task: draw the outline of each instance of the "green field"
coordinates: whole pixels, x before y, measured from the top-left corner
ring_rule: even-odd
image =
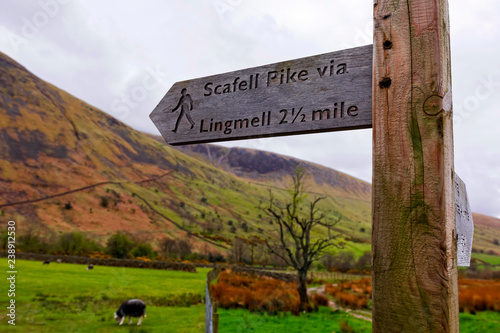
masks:
[[[483,253],[472,253],[472,258],[476,259],[480,261],[481,262],[477,263],[479,269],[483,269],[488,268],[492,270],[500,270],[500,256],[487,254]],[[486,263],[487,265],[483,264]]]
[[[288,313],[275,316],[270,316],[266,314],[258,314],[243,310],[229,310],[219,309],[220,316],[219,333],[225,333],[252,332],[256,333],[281,332],[291,333],[314,332],[342,332],[340,328],[343,324],[345,328],[350,327],[352,331],[358,333],[371,332],[371,322],[354,318],[346,313],[338,311],[334,312],[327,308],[321,306],[318,312],[303,314],[297,317]]]
[[[475,333],[479,333],[500,332],[500,313],[496,312],[487,311],[483,312],[479,312],[476,314],[460,313],[460,332]]]
[[[179,306],[192,300],[197,301],[204,296],[206,276],[209,269],[198,269],[198,273],[191,273],[175,271],[96,266],[94,270],[88,272],[85,265],[51,263],[45,266],[39,261],[16,260],[17,277],[15,294],[16,308],[16,326],[7,324],[6,311],[0,311],[0,332],[9,332],[170,332],[181,333],[204,332],[205,306],[201,303],[189,306]],[[352,328],[352,332],[371,332],[371,323],[363,320],[357,319],[343,312],[333,312],[326,308],[320,308],[319,312],[303,315],[296,317],[289,314],[273,316],[255,313],[244,310],[231,310],[219,309],[220,332],[309,332],[341,332],[341,325]],[[141,298],[147,303],[147,316],[140,327],[135,326],[136,318],[133,326],[124,325],[119,327],[113,318],[113,314],[124,299]],[[475,315],[469,314],[460,314],[461,332],[489,332],[500,331],[500,312],[480,312]],[[1,293],[1,306],[4,310],[8,303],[8,284],[4,283],[5,291]],[[7,272],[7,260],[1,257],[0,264]]]
[[[161,332],[204,332],[204,304],[189,306],[165,306],[173,303],[178,304],[203,297],[205,293],[206,274],[210,269],[198,269],[198,273],[191,273],[175,271],[96,266],[92,271],[87,271],[85,265],[51,263],[45,266],[39,261],[16,260],[17,277],[16,286],[16,327],[7,324],[8,318],[5,311],[0,312],[0,332],[7,326],[9,331],[30,332]],[[147,304],[147,316],[140,327],[135,326],[136,318],[133,327],[126,325],[120,328],[113,318],[113,314],[125,299],[142,298]],[[3,307],[8,303],[7,292],[2,292],[1,302]],[[3,257],[0,261],[2,267],[7,267],[7,260]]]

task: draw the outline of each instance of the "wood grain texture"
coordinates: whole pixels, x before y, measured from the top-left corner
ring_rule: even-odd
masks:
[[[292,60],[201,78],[175,83],[151,114],[150,116],[167,143],[174,145],[300,134],[372,127],[372,45]]]
[[[450,53],[448,7],[447,0],[379,0],[374,2],[374,63],[373,86],[373,284],[373,332],[458,332],[458,305],[454,183]]]

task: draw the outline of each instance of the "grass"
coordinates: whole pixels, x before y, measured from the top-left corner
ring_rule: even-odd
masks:
[[[355,333],[372,332],[372,327],[371,322],[354,318],[344,312],[334,311],[321,306],[319,312],[304,314],[298,317],[288,314],[282,314],[278,316],[270,316],[266,314],[254,313],[242,309],[232,310],[219,309],[219,333],[252,332],[257,333],[278,332],[297,333],[306,332],[310,333],[331,332],[346,332],[346,323]],[[485,312],[480,312],[475,315],[464,313],[460,313],[460,332],[465,333],[473,333],[498,332],[500,329],[500,313],[496,312],[487,311]],[[344,331],[341,330],[341,324],[344,328]]]
[[[460,332],[465,333],[473,333],[500,332],[500,313],[496,312],[486,311],[484,312],[479,312],[474,315],[466,313],[460,313]]]
[[[178,271],[158,270],[149,270],[137,268],[129,268],[98,266],[93,271],[87,271],[85,265],[51,263],[50,265],[42,265],[41,262],[16,260],[18,275],[20,291],[19,297],[29,297],[24,295],[23,289],[28,288],[28,294],[46,293],[50,290],[62,295],[72,295],[76,289],[79,295],[103,295],[109,298],[119,299],[125,297],[130,297],[139,293],[142,297],[165,296],[171,294],[196,293],[204,296],[205,288],[205,276],[209,269],[197,270],[201,273],[190,273]]]
[[[136,326],[137,318],[133,318],[133,324],[129,326],[126,321],[123,326],[119,327],[112,316],[116,309],[112,308],[104,309],[96,313],[92,310],[84,310],[77,313],[67,313],[59,312],[47,314],[38,310],[32,310],[22,314],[30,321],[16,323],[16,329],[20,332],[35,332],[39,333],[60,332],[80,332],[84,333],[97,332],[139,332],[137,333],[156,332],[197,333],[204,332],[204,305],[200,304],[192,307],[147,307],[147,316],[144,320],[141,326]]]
[[[48,266],[36,261],[16,260],[17,277],[16,284],[16,326],[7,325],[6,311],[0,311],[0,331],[7,331],[44,333],[53,332],[161,332],[194,333],[204,332],[204,323],[205,309],[204,304],[185,306],[166,306],[169,302],[179,304],[192,299],[194,295],[204,295],[206,276],[209,269],[198,269],[199,273],[191,273],[172,271],[97,266],[93,271],[86,271],[86,265],[52,263]],[[272,316],[242,309],[228,310],[219,308],[220,320],[220,332],[327,332],[336,332],[349,331],[349,327],[354,332],[371,332],[371,322],[354,318],[346,313],[338,311],[334,312],[321,306],[319,311],[302,315],[298,317],[282,313]],[[140,327],[135,326],[137,319],[133,320],[134,325],[119,327],[113,319],[113,314],[123,299],[140,298],[147,302],[147,316]],[[474,314],[460,312],[460,324],[461,332],[491,332],[500,331],[500,312],[485,311]],[[6,306],[8,300],[6,288],[0,297],[0,306]],[[0,257],[0,267],[7,267],[7,260]]]
[[[478,263],[478,267],[481,268],[485,268],[487,267],[493,270],[500,270],[500,256],[487,254],[483,253],[472,253],[472,258],[478,259],[479,260],[489,265],[486,265]]]
[[[86,271],[86,265],[55,263],[44,265],[38,261],[16,260],[17,277],[16,286],[16,331],[24,332],[114,332],[118,329],[129,332],[204,332],[204,305],[198,302],[205,295],[206,274],[210,269],[198,269],[198,273],[191,273],[175,271],[97,266],[91,271]],[[147,304],[147,316],[140,327],[135,326],[137,319],[133,320],[134,326],[119,328],[112,316],[122,301],[132,298],[142,298]],[[0,314],[0,328],[8,323],[3,310]],[[195,299],[197,305],[187,306],[165,306],[169,304],[186,304]],[[7,293],[3,293],[0,299],[2,305],[8,302]],[[7,267],[6,258],[1,258],[0,263],[3,267]]]
[[[318,312],[303,314],[300,316],[294,316],[290,314],[281,314],[277,316],[271,316],[266,314],[254,313],[242,309],[232,310],[219,309],[219,333],[226,333],[251,332],[255,333],[262,332],[262,333],[275,332],[299,333],[306,332],[310,333],[323,332],[341,332],[341,325],[352,328],[352,332],[362,333],[372,331],[370,322],[352,317],[345,312],[333,311],[325,307],[320,307]]]

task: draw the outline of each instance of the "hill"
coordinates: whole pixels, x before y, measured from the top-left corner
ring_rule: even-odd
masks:
[[[82,231],[102,243],[115,231],[126,231],[138,240],[157,242],[165,237],[189,239],[199,251],[214,251],[227,252],[235,236],[246,238],[264,238],[273,227],[262,209],[269,199],[269,188],[278,199],[284,198],[297,166],[303,166],[308,172],[306,188],[311,197],[325,197],[320,206],[330,219],[342,218],[336,230],[346,247],[359,255],[369,248],[371,239],[371,184],[319,165],[285,156],[257,150],[223,147],[215,145],[193,145],[174,148],[165,144],[161,137],[139,132],[103,112],[38,78],[6,55],[0,53],[0,191],[0,217],[18,222],[20,233],[34,232],[50,238],[67,231]],[[500,220],[475,213],[474,249],[478,252],[500,254]]]
[[[473,243],[473,248],[478,252],[488,253],[489,252],[494,254],[500,256],[500,219],[476,213],[473,213],[474,228]]]
[[[278,198],[283,198],[297,165],[304,166],[309,173],[306,186],[312,196],[325,196],[323,207],[331,218],[341,216],[338,232],[359,251],[367,248],[370,237],[370,185],[345,174],[314,164],[266,152],[209,145],[199,145],[175,149],[165,144],[162,139],[135,130],[97,109],[40,79],[6,55],[0,53],[0,121],[3,125],[0,131],[0,215],[17,222],[21,233],[34,232],[50,238],[63,232],[79,230],[102,242],[116,231],[127,231],[139,240],[157,241],[163,238],[189,238],[200,251],[227,251],[234,237],[265,236],[272,227],[262,208],[269,199],[268,191],[270,187]],[[359,246],[348,240],[357,239]]]
[[[313,182],[309,184],[308,191],[335,196],[345,197],[355,199],[371,200],[371,187],[368,183],[334,170],[309,162],[299,161],[293,158],[263,151],[237,148],[228,148],[211,145],[191,145],[180,148],[181,150],[198,158],[204,158],[213,165],[240,177],[250,179],[262,183],[269,183],[283,187],[288,187],[290,183],[289,176],[295,172],[296,165],[300,163],[305,164],[309,174],[313,177]]]

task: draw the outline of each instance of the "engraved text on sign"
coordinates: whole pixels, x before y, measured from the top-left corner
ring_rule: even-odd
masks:
[[[372,124],[371,107],[372,45],[298,59],[217,75],[175,83],[151,114],[151,118],[167,142],[173,145],[243,139],[364,128],[371,128]]]

